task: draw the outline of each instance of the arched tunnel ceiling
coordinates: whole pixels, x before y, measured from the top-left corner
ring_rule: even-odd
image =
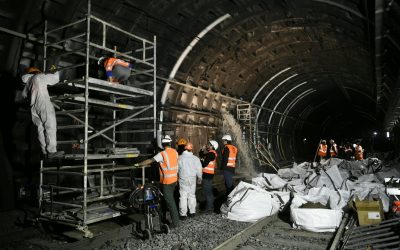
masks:
[[[144,37],[157,36],[157,55],[158,75],[166,79],[179,56],[199,32],[220,16],[230,13],[231,17],[205,35],[184,60],[176,75],[175,80],[216,93],[232,96],[249,102],[254,98],[254,104],[264,106],[259,118],[259,123],[271,127],[279,127],[283,122],[280,113],[287,111],[292,118],[284,122],[287,131],[299,126],[295,119],[303,121],[300,131],[308,128],[322,134],[332,124],[343,130],[350,129],[354,132],[360,131],[354,124],[363,125],[370,129],[392,124],[398,117],[397,109],[400,105],[399,76],[398,62],[400,58],[399,33],[400,8],[399,1],[379,0],[374,1],[354,0],[331,1],[327,0],[279,0],[273,1],[251,0],[188,0],[182,1],[134,0],[96,1],[92,0],[93,14],[111,23]],[[3,27],[23,33],[39,33],[44,19],[58,25],[82,18],[86,12],[86,1],[56,0],[41,1],[17,1],[4,3],[0,23]],[[168,94],[168,104],[188,109],[180,109],[178,113],[167,107],[166,114],[171,121],[177,120],[195,122],[212,126],[218,125],[216,112],[224,105],[223,101],[204,92],[186,89],[180,85],[174,85]],[[12,65],[17,65],[16,59],[17,50],[6,50],[12,41],[1,34],[2,44],[1,53]],[[165,83],[160,82],[159,94]],[[286,72],[272,78],[286,68]],[[278,111],[273,116],[269,110]],[[300,96],[307,94],[304,98],[297,100]]]

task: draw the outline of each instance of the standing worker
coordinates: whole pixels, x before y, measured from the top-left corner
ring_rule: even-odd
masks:
[[[179,155],[183,155],[181,154],[185,151],[185,147],[187,143],[187,140],[183,138],[180,138],[178,141],[177,151]]]
[[[319,145],[318,154],[320,157],[320,162],[323,158],[324,160],[327,155],[327,147],[326,140],[321,140],[321,143]]]
[[[132,63],[127,62],[123,60],[113,57],[101,57],[98,61],[98,65],[103,66],[104,66],[106,73],[107,79],[109,82],[120,83],[124,81],[128,80],[131,74]]]
[[[203,191],[206,202],[205,212],[210,212],[214,211],[214,202],[213,189],[212,185],[213,179],[217,165],[217,154],[216,150],[218,149],[218,143],[214,140],[210,140],[207,146],[200,152],[200,156],[202,159],[203,174],[202,179],[203,187]]]
[[[25,98],[30,98],[30,103],[32,119],[33,123],[38,127],[38,139],[40,143],[41,149],[44,157],[49,159],[56,158],[64,157],[64,152],[56,150],[57,142],[56,134],[57,130],[57,125],[55,111],[50,99],[47,87],[47,85],[53,85],[59,82],[59,72],[47,74],[42,73],[37,67],[28,67],[25,74],[22,77],[22,81],[26,84],[21,95]],[[53,65],[50,70],[55,71],[57,67]]]
[[[355,159],[358,160],[362,160],[364,159],[363,154],[364,151],[361,145],[360,144],[359,140],[357,143],[356,141],[355,152]]]
[[[347,160],[351,160],[351,158],[353,154],[353,148],[351,144],[349,143],[351,142],[347,142],[344,147],[345,159]]]
[[[331,158],[339,156],[338,155],[338,149],[337,145],[333,139],[330,139],[330,156]]]
[[[171,227],[174,228],[179,226],[179,217],[177,207],[175,203],[174,196],[174,190],[177,183],[178,173],[178,154],[176,150],[171,147],[171,141],[172,143],[171,136],[167,135],[162,138],[161,142],[164,150],[155,155],[153,158],[138,163],[139,166],[149,165],[154,162],[160,163],[160,169],[159,167],[160,177],[160,182],[162,186],[163,195],[170,213],[172,221]]]
[[[185,150],[179,158],[178,161],[179,191],[180,195],[179,212],[181,219],[185,220],[187,217],[187,211],[189,207],[189,217],[193,217],[196,212],[196,198],[195,194],[196,190],[196,178],[199,185],[202,181],[202,165],[200,159],[192,153],[193,148],[193,144],[189,142],[185,145]]]
[[[236,158],[238,151],[238,149],[233,145],[232,144],[232,140],[231,135],[224,135],[222,138],[224,145],[222,152],[221,168],[223,169],[223,174],[224,176],[227,195],[233,190],[233,177],[235,173],[236,162]]]

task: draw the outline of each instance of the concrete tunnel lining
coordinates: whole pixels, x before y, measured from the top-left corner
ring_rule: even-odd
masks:
[[[280,67],[284,66],[297,67],[296,73],[300,73],[300,69],[308,67],[321,67],[321,71],[331,71],[334,79],[326,82],[343,81],[343,89],[349,89],[355,84],[347,74],[354,74],[360,84],[368,99],[374,99],[373,80],[368,79],[371,75],[360,72],[366,71],[372,67],[361,67],[360,63],[367,62],[355,56],[333,55],[329,50],[333,52],[345,49],[367,55],[369,42],[360,35],[366,32],[365,27],[374,23],[356,1],[341,4],[330,1],[313,1],[307,2],[293,1],[262,3],[255,1],[221,1],[212,4],[205,2],[194,4],[191,8],[189,3],[162,4],[156,12],[150,11],[155,4],[140,5],[116,1],[110,8],[116,8],[120,16],[113,22],[120,23],[124,26],[129,17],[122,15],[128,11],[140,13],[139,19],[133,27],[141,31],[137,24],[144,18],[167,27],[166,31],[181,34],[186,41],[191,37],[190,32],[195,36],[196,28],[188,32],[187,26],[178,26],[179,22],[187,22],[189,16],[195,13],[208,19],[210,23],[218,17],[218,13],[232,13],[232,19],[219,26],[194,49],[183,64],[177,76],[183,82],[189,77],[193,79],[194,84],[204,88],[208,86],[223,93],[254,102],[258,92],[264,92],[263,87],[257,88],[263,82],[272,77],[271,72],[271,66]],[[297,58],[304,60],[303,56],[313,55],[309,60],[318,60],[324,53],[328,53],[326,62],[332,62],[313,66],[307,66],[301,62],[293,65],[289,60]],[[242,67],[239,71],[237,65],[225,60],[220,54],[239,56],[239,65],[244,66],[242,62],[253,62],[250,67]],[[58,6],[50,0],[44,7],[44,13],[52,19],[51,13],[56,13]],[[170,53],[162,50],[160,57],[161,72],[168,72],[167,67],[171,62],[165,64],[165,59],[172,57],[163,55]],[[317,52],[306,53],[302,48],[303,43],[306,47],[309,42],[314,43]],[[269,62],[268,58],[277,58],[271,64],[253,71],[257,64]],[[94,11],[101,14],[104,10],[101,3],[93,5]],[[163,31],[160,40],[162,46],[171,43],[171,39],[166,39]],[[171,92],[168,97],[173,103],[179,103],[180,95],[174,96]],[[224,64],[231,68],[229,75],[224,73],[219,77]],[[326,39],[325,43],[338,41],[331,47],[323,48],[321,42]],[[164,21],[160,14],[163,9],[170,14]],[[74,4],[69,8],[85,9],[84,4]],[[207,26],[207,22],[195,25],[198,31]],[[255,50],[254,42],[262,44],[258,48],[262,49],[261,54]],[[68,10],[69,19],[80,15],[79,11],[73,14]],[[302,81],[310,81],[316,77],[309,73],[309,80],[306,75]],[[212,63],[211,67],[197,68],[204,63]],[[334,69],[346,65],[342,74]],[[244,11],[238,11],[234,6],[245,6]],[[274,106],[279,99],[268,103],[269,108]],[[175,13],[182,18],[171,22]],[[180,51],[190,43],[182,42]],[[105,11],[107,18],[111,18],[111,12]],[[273,51],[277,52],[279,56],[271,56]],[[298,46],[300,57],[292,51],[297,51]],[[313,8],[320,8],[320,12],[315,12]],[[312,101],[317,103],[321,101],[316,98]],[[224,41],[225,45],[221,47],[220,41]],[[214,11],[210,11],[215,6],[219,6]],[[355,100],[359,98],[355,96],[349,97]],[[363,112],[371,112],[370,107]],[[278,69],[272,71],[279,72],[284,69]],[[190,108],[188,102],[183,105]],[[62,15],[57,15],[60,22]],[[239,77],[232,72],[239,72]],[[318,91],[324,91],[322,86]],[[367,92],[365,86],[368,81]],[[318,96],[326,95],[322,92]],[[212,54],[214,59],[208,57]],[[58,5],[63,5],[62,0]],[[204,15],[198,13],[209,13]],[[188,10],[194,8],[192,12]],[[149,29],[144,32],[149,33]],[[254,52],[256,57],[252,56]]]
[[[211,138],[219,140],[223,123],[219,111],[226,108],[232,113],[236,113],[236,103],[251,103],[258,108],[257,121],[261,141],[271,145],[275,161],[283,165],[289,162],[311,158],[303,149],[302,139],[307,138],[314,146],[320,138],[334,138],[339,141],[363,138],[366,143],[370,143],[372,131],[385,132],[398,127],[398,105],[400,71],[397,63],[400,58],[398,28],[400,13],[399,2],[382,0],[382,24],[378,24],[374,18],[375,6],[367,1],[355,0],[339,2],[324,0],[278,0],[274,1],[240,0],[196,1],[117,0],[112,2],[102,1],[92,1],[95,14],[116,25],[145,37],[157,36],[157,97],[161,102],[159,121],[165,133],[173,135],[173,141],[185,136],[199,146]],[[84,1],[50,0],[35,3],[18,0],[14,3],[6,3],[0,17],[0,27],[39,39],[43,20],[47,19],[55,25],[83,18],[86,9]],[[13,37],[0,29],[0,55],[7,63],[0,65],[1,72],[9,72],[15,77],[21,73],[21,63],[33,65],[41,60],[40,42]],[[211,29],[181,61],[179,57],[202,30],[214,21],[227,13],[232,16]],[[35,160],[20,160],[17,171],[35,164]],[[114,42],[119,45],[127,44],[127,51],[131,41],[123,41],[114,36]],[[379,46],[374,46],[376,34],[375,29],[382,35]],[[67,64],[72,62],[62,61],[60,63]],[[21,111],[20,116],[27,115]]]

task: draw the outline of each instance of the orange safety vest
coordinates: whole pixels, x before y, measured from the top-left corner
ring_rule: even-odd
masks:
[[[330,151],[331,158],[332,157],[337,156],[337,144],[335,143],[331,146]]]
[[[215,158],[212,162],[211,160],[206,167],[204,167],[202,172],[205,173],[210,174],[214,174],[215,172],[214,173],[216,166],[217,156],[217,152],[215,150],[211,150],[208,152],[212,152],[215,156]]]
[[[318,155],[324,157],[327,155],[327,145],[321,144],[320,143],[319,148]]]
[[[356,145],[355,152],[356,150],[355,155],[355,159],[358,160],[363,160],[363,150],[361,145],[358,145],[357,147]]]
[[[104,67],[106,71],[112,71],[114,66],[116,65],[120,65],[128,68],[130,65],[130,63],[128,62],[123,61],[123,60],[111,57],[109,58],[107,58],[104,62]]]
[[[163,158],[163,162],[161,163],[160,170],[160,182],[163,184],[171,184],[177,182],[178,170],[178,154],[176,150],[172,148],[168,147],[166,147],[164,151],[160,152]]]
[[[236,157],[238,152],[237,148],[234,145],[229,144],[225,145],[229,150],[229,154],[227,163],[227,167],[230,167],[235,168],[236,162]],[[224,152],[224,148],[222,151],[222,155]]]

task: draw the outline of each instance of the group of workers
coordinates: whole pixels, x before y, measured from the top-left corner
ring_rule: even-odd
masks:
[[[43,73],[38,67],[26,67],[25,74],[21,77],[25,85],[22,93],[22,97],[28,100],[31,108],[32,121],[37,127],[39,141],[43,157],[48,159],[61,158],[65,155],[63,151],[57,151],[57,138],[56,140],[57,125],[54,107],[51,102],[47,87],[49,85],[54,85],[60,81],[59,71],[58,73],[56,66],[52,65],[50,69],[50,73]],[[132,63],[113,57],[101,57],[98,61],[98,65],[105,68],[108,81],[114,83],[120,83],[127,80],[131,74]]]
[[[195,193],[197,184],[202,185],[206,206],[204,212],[210,212],[214,211],[213,178],[216,172],[219,145],[217,141],[213,140],[209,140],[207,145],[203,146],[199,154],[200,158],[193,154],[193,144],[183,139],[178,141],[178,150],[184,149],[180,153],[171,146],[172,141],[171,136],[167,135],[163,137],[161,142],[164,149],[153,157],[137,164],[143,166],[149,165],[155,162],[159,163],[160,182],[162,186],[162,191],[167,207],[170,212],[172,222],[171,227],[179,227],[179,221],[195,216],[197,202]],[[225,180],[225,186],[228,194],[233,188],[233,178],[235,173],[236,159],[238,151],[236,147],[232,144],[232,139],[230,135],[225,135],[221,138],[224,145],[222,150],[221,163],[220,167],[222,168]],[[179,181],[179,213],[175,202],[173,192]]]
[[[193,216],[196,212],[196,198],[195,196],[196,184],[202,184],[204,194],[206,201],[206,207],[205,211],[213,211],[214,198],[212,184],[218,157],[218,143],[214,140],[210,140],[207,145],[203,147],[200,153],[201,160],[193,154],[193,144],[184,140],[180,140],[178,147],[179,155],[176,150],[171,147],[172,140],[167,134],[162,140],[162,145],[164,150],[157,154],[152,158],[139,163],[139,165],[148,165],[154,162],[160,163],[160,180],[164,197],[172,219],[172,227],[179,225],[179,217],[173,194],[179,177],[180,198],[179,207],[179,212],[181,219],[187,216]],[[64,157],[64,151],[57,151],[57,138],[56,140],[57,125],[54,106],[51,101],[47,87],[49,85],[54,85],[60,81],[60,75],[55,65],[50,68],[50,73],[45,73],[36,67],[28,67],[25,74],[21,77],[25,85],[22,96],[30,101],[32,120],[37,127],[38,131],[38,139],[40,144],[43,157],[49,159]],[[131,76],[132,63],[113,57],[101,57],[98,61],[98,65],[105,68],[107,81],[114,83],[122,83],[127,80]],[[232,143],[232,139],[230,135],[224,135],[222,138],[224,145],[221,158],[221,167],[223,171],[227,193],[233,189],[233,179],[235,172],[237,149]]]
[[[329,157],[336,157],[340,158],[343,155],[346,160],[363,160],[364,158],[364,151],[359,141],[357,141],[353,145],[349,143],[347,143],[343,146],[338,147],[334,140],[332,139],[331,139],[328,146],[326,140],[321,140],[318,149],[318,155],[320,159],[320,160],[325,159]]]

